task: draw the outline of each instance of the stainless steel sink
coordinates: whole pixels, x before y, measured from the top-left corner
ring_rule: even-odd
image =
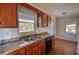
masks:
[[[34,37],[36,36],[32,37],[31,37],[23,39],[24,41],[29,42],[33,41],[38,40],[38,37]]]
[[[32,38],[27,38],[29,39],[22,39],[27,42],[34,41],[36,39]]]

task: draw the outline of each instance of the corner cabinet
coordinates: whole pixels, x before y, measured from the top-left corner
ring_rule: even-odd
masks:
[[[12,28],[17,27],[17,4],[13,3],[3,3],[1,4],[0,5],[0,28]]]

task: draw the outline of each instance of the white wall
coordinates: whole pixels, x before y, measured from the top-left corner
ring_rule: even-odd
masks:
[[[71,41],[77,42],[76,35],[77,34],[72,34],[66,33],[65,28],[66,24],[65,21],[68,20],[75,20],[75,22],[78,18],[78,16],[76,15],[72,15],[70,16],[66,16],[59,18],[57,18],[56,23],[56,37],[60,38]]]
[[[79,18],[77,21],[77,26],[78,24],[77,29],[77,53],[79,56]]]
[[[79,56],[79,34],[78,32],[77,39],[77,53]]]
[[[49,34],[50,32],[50,35],[55,35],[56,33],[56,20],[53,16],[50,24],[49,22],[48,31]]]

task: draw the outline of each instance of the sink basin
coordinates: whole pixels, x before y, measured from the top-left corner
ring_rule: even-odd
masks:
[[[28,39],[23,39],[24,41],[29,42],[31,41]]]
[[[36,39],[37,38],[29,37],[31,38],[22,39],[27,42],[35,41]]]

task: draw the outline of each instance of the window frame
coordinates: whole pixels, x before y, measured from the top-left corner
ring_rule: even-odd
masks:
[[[71,32],[67,32],[66,30],[67,22],[66,24],[67,20],[65,20],[65,29],[64,29],[66,33],[72,34],[76,34],[76,31],[77,23],[74,24],[76,24],[75,29],[75,33]]]
[[[36,24],[37,20],[37,14],[34,12],[22,6],[18,6],[17,13],[18,11],[18,17],[19,15],[19,9],[21,8],[27,10],[28,10],[34,14],[35,14],[34,17],[35,17],[34,22],[34,31],[24,32],[20,32],[18,28],[18,30],[20,34],[28,33],[27,34],[28,36],[31,32],[31,34],[34,33],[35,33],[36,28],[37,24],[36,26],[37,22]],[[18,22],[21,22],[19,20],[19,16],[18,18]],[[18,24],[18,26],[19,26],[19,25]]]
[[[26,32],[24,33],[30,32],[34,32],[35,31],[35,27],[33,31],[20,31],[20,27],[19,29],[19,32],[22,33]],[[20,22],[25,23],[32,23],[30,22],[19,21],[20,24]],[[33,25],[34,25],[34,24],[33,23]]]

